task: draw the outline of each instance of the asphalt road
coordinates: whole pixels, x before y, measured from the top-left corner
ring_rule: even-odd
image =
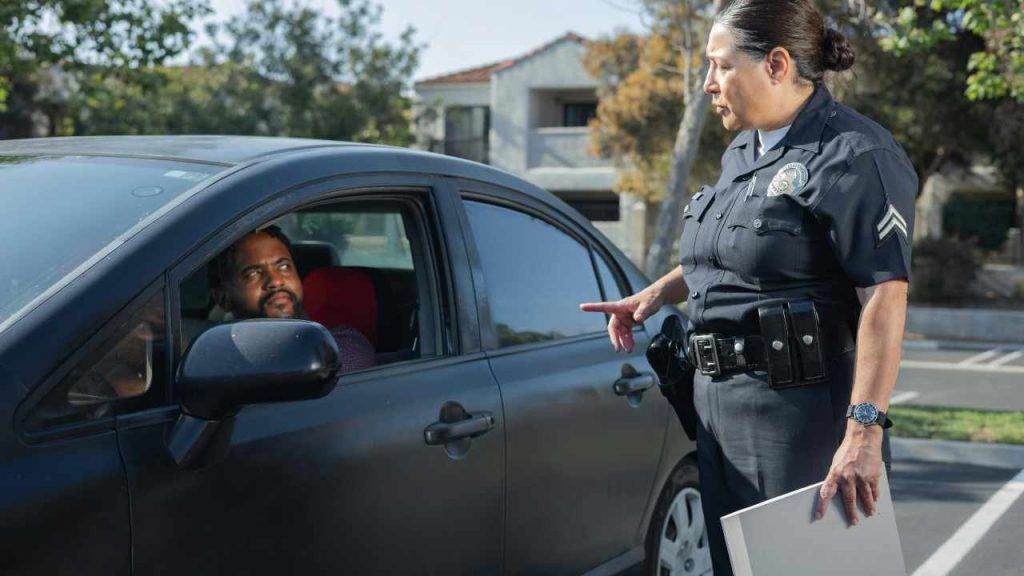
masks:
[[[957,545],[947,541],[1019,471],[958,465],[911,462],[895,462],[890,484],[908,574],[913,575],[931,555],[944,546],[946,552]],[[948,576],[1021,576],[1024,571],[1024,498],[1017,498],[990,528],[984,531],[976,544],[967,548],[962,560],[950,568]]]
[[[902,461],[894,463],[890,479],[890,487],[908,576],[1024,576],[1024,497],[1017,497],[1009,508],[997,515],[996,521],[983,530],[969,530],[977,539],[975,544],[963,544],[963,527],[1021,471],[971,466]],[[954,564],[944,561],[932,562],[928,568],[922,566],[937,552],[944,558],[953,557],[959,559]],[[642,570],[637,565],[619,576],[643,576]],[[869,568],[864,574],[873,574]]]
[[[957,350],[935,350],[919,349],[911,343],[904,347],[899,378],[893,397],[894,403],[959,407],[1000,410],[1024,410],[1024,346],[994,347],[987,349]]]

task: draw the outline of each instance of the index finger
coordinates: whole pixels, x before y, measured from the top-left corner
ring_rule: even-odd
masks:
[[[599,302],[595,303],[584,303],[580,304],[580,310],[587,312],[601,312],[611,314],[621,313],[622,314],[631,314],[632,311],[628,309],[628,306],[619,302]]]

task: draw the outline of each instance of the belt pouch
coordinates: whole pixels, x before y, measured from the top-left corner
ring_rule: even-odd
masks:
[[[768,372],[769,384],[770,388],[781,388],[795,385],[796,381],[790,353],[791,344],[785,306],[781,305],[758,307],[759,323],[769,367]]]
[[[789,310],[795,337],[795,345],[800,368],[801,383],[813,383],[822,381],[826,379],[826,365],[824,357],[824,347],[819,330],[820,323],[814,303],[809,300],[789,302]]]

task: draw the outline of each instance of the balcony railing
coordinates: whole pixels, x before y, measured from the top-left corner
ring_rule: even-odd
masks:
[[[538,128],[530,131],[528,141],[528,168],[577,168],[606,167],[612,165],[608,160],[588,154],[589,140],[588,127],[556,128]]]

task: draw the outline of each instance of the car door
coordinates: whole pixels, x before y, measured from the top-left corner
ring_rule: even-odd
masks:
[[[238,415],[227,456],[198,470],[181,470],[168,455],[166,437],[178,413],[176,406],[120,418],[118,428],[131,494],[134,574],[499,574],[504,530],[504,425],[499,390],[475,335],[476,321],[466,253],[444,189],[432,179],[394,176],[384,180],[364,178],[356,189],[338,189],[336,184],[318,184],[314,191],[296,192],[290,210],[326,200],[337,200],[342,212],[349,201],[391,206],[412,218],[404,220],[418,289],[417,318],[405,326],[416,326],[412,358],[392,355],[389,364],[342,375],[334,391],[319,400],[245,407]],[[248,214],[170,273],[170,286],[185,286],[208,259],[251,227],[286,214],[280,204]],[[445,426],[466,419],[482,425],[482,435],[443,440]],[[187,308],[184,289],[172,301],[172,307]]]
[[[616,354],[607,339],[606,316],[579,312],[579,303],[620,297],[624,280],[577,228],[550,208],[511,192],[463,184],[463,205],[474,240],[472,254],[479,267],[476,281],[486,303],[481,313],[490,364],[502,390],[507,424],[508,510],[506,565],[509,574],[579,574],[623,554],[638,555],[642,540],[640,525],[652,489],[664,436],[667,414],[665,402],[658,396],[654,376],[643,355],[649,337],[642,329],[635,330],[636,348],[631,354]]]

